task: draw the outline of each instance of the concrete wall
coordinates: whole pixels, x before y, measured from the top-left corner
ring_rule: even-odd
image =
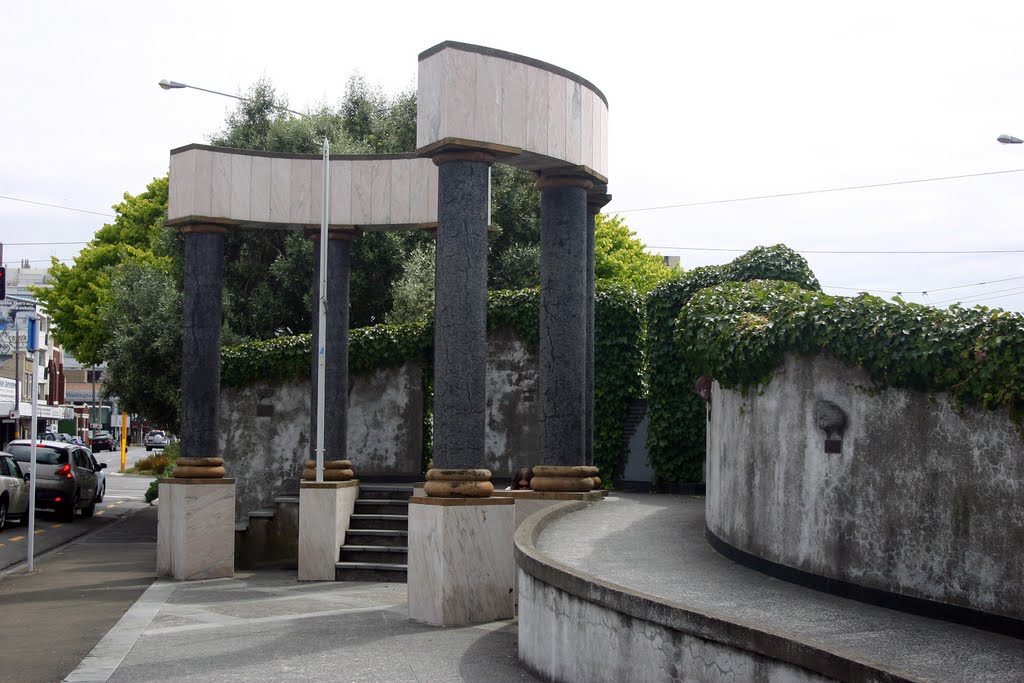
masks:
[[[275,384],[258,382],[242,388],[223,388],[221,394],[220,427],[220,451],[223,455],[228,476],[236,479],[236,521],[245,522],[249,511],[269,507],[276,495],[297,492],[303,462],[310,454],[310,387],[308,381]],[[349,389],[348,451],[358,478],[376,475],[417,475],[421,473],[423,399],[420,367],[407,362],[403,367],[380,370],[364,375],[352,376]]]
[[[848,367],[829,357],[787,357],[769,384],[744,396],[714,384],[707,447],[707,524],[710,531],[731,546],[782,565],[868,587],[1019,619],[1024,615],[1024,439],[1005,411],[958,410],[947,396],[876,388],[863,370]],[[825,453],[825,434],[815,423],[815,405],[820,401],[829,401],[845,411],[847,422],[839,453]]]
[[[516,469],[535,466],[540,461],[540,433],[537,397],[539,373],[537,359],[509,328],[503,328],[488,334],[486,382],[486,397],[485,467],[490,469],[496,486],[504,483]]]

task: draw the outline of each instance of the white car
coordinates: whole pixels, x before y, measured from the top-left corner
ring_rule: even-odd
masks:
[[[21,522],[25,522],[28,514],[29,497],[29,487],[15,459],[8,453],[0,451],[0,530],[4,529],[10,517],[17,517]]]
[[[157,430],[152,430],[144,437],[144,445],[147,451],[150,451],[154,449],[163,449],[168,445],[169,439],[163,431]]]

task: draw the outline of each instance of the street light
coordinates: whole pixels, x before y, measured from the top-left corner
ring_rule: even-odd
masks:
[[[319,301],[318,320],[317,416],[316,451],[316,482],[323,483],[324,455],[326,356],[326,341],[327,281],[327,263],[328,237],[330,169],[329,161],[330,147],[329,139],[325,133],[323,141],[322,208],[320,238],[320,276],[318,297]],[[161,79],[158,84],[164,90],[188,88],[235,99],[245,102],[246,98],[165,79]],[[305,114],[271,104],[273,108],[305,118]]]
[[[161,79],[158,84],[163,90],[180,89],[188,88],[235,99],[245,102],[249,99],[235,95],[186,84],[166,79]],[[271,104],[272,108],[287,112],[305,118],[303,113],[286,108]]]
[[[1003,134],[998,137],[997,141],[1002,144],[1019,144],[1024,143],[1024,140],[1007,134]]]

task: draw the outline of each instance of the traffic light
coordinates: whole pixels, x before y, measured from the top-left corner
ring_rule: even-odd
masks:
[[[0,265],[0,300],[4,300],[6,297],[6,268]]]

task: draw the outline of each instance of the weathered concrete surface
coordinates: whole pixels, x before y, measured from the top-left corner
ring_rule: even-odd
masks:
[[[865,371],[848,367],[829,357],[788,357],[768,385],[746,396],[713,386],[707,453],[707,521],[710,531],[730,545],[773,562],[856,584],[1020,619],[1024,617],[1024,441],[1006,411],[957,410],[947,396],[874,388]],[[815,423],[815,405],[820,401],[833,402],[847,414],[840,453],[825,453],[825,434]]]
[[[704,499],[700,497],[620,493],[596,504],[564,503],[532,515],[516,531],[516,560],[532,587],[519,583],[519,657],[545,679],[562,681],[643,680],[711,680],[774,681],[834,679],[852,681],[959,681],[1016,682],[1024,679],[1024,649],[1018,639],[853,601],[776,579],[736,563],[715,552],[705,541]]]
[[[538,374],[537,359],[509,328],[503,328],[489,333],[487,345],[487,416],[484,466],[492,471],[492,478],[500,482],[518,469],[539,464],[540,435],[538,409]]]
[[[438,231],[436,241],[434,385],[434,430],[433,455],[435,467],[446,469],[475,468],[481,466],[484,456],[485,430],[487,227],[489,215],[490,164],[484,161],[452,160],[439,163]]]
[[[228,475],[236,480],[236,521],[245,522],[249,511],[271,507],[275,496],[297,492],[303,461],[307,459],[312,438],[309,432],[310,394],[309,381],[277,384],[255,383],[243,388],[225,388],[222,394],[220,429],[221,447]],[[388,475],[415,475],[421,472],[423,398],[420,367],[415,363],[408,363],[400,368],[390,368],[352,377],[352,386],[349,392],[348,452],[357,476]],[[257,406],[265,406],[263,413],[272,413],[266,417],[257,416]]]

